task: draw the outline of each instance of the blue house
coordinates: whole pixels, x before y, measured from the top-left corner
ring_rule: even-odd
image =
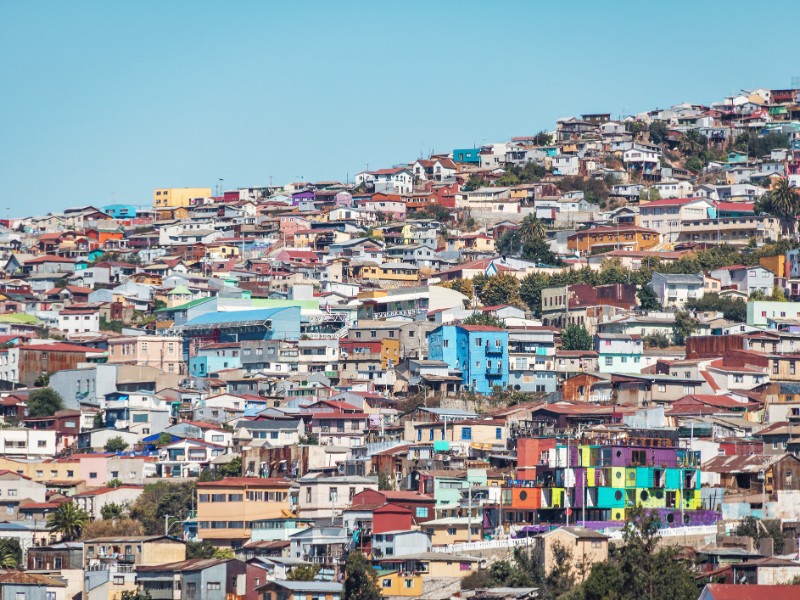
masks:
[[[480,155],[479,157],[480,148],[468,148],[464,149],[453,149],[453,161],[457,163],[480,164]]]
[[[156,311],[157,316],[159,321],[172,321],[175,327],[181,326],[198,317],[210,313],[216,313],[218,304],[217,298],[200,298],[178,306],[160,309]]]
[[[228,343],[208,344],[198,349],[196,355],[190,358],[189,363],[189,374],[194,377],[208,377],[210,373],[214,373],[224,369],[236,369],[241,368],[241,349],[237,341]]]
[[[495,387],[507,388],[509,378],[508,361],[508,332],[502,329],[488,326],[472,325],[442,325],[430,333],[428,340],[430,360],[439,360],[458,367],[462,373],[462,384],[477,393],[489,395]]]
[[[137,217],[137,207],[133,205],[117,204],[104,206],[102,211],[114,219],[132,219]]]

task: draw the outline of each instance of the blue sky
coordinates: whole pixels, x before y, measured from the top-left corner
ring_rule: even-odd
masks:
[[[213,186],[220,177],[229,188],[297,180],[346,179],[365,167],[378,168],[417,158],[421,152],[440,151],[551,129],[557,117],[590,112],[632,113],[685,101],[710,102],[745,87],[788,87],[792,76],[800,76],[795,41],[781,23],[795,22],[800,15],[800,3],[777,1],[762,7],[749,2],[413,2],[304,2],[230,1],[29,2],[0,0],[0,214],[39,214],[81,204],[150,203],[154,187]]]

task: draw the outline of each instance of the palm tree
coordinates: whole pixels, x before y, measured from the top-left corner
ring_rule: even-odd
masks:
[[[532,213],[528,213],[523,220],[520,226],[520,238],[523,244],[530,242],[536,239],[542,239],[546,236],[547,226]]]
[[[3,548],[0,554],[0,568],[5,569],[9,569],[14,570],[19,568],[19,566],[17,558],[11,550],[7,548]]]
[[[90,519],[89,515],[84,511],[71,502],[64,502],[48,517],[47,526],[50,531],[61,533],[63,541],[74,541],[80,538],[83,529]]]
[[[680,150],[686,155],[696,155],[707,146],[707,138],[698,131],[696,130],[689,130],[680,137]]]
[[[798,214],[800,214],[800,195],[796,187],[790,185],[788,179],[782,177],[766,195],[766,197],[761,204],[762,208],[780,219],[782,232],[785,237],[796,238],[796,225]]]

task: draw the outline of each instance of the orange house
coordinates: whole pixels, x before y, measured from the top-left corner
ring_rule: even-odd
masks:
[[[587,255],[614,250],[648,250],[658,245],[660,241],[658,231],[634,225],[622,225],[618,227],[599,227],[578,231],[567,237],[567,245],[569,249],[583,255]]]
[[[103,247],[108,240],[120,240],[124,238],[123,232],[118,230],[92,229],[87,229],[84,234],[90,239],[99,243],[100,247]]]
[[[547,452],[556,447],[556,438],[517,438],[517,479],[524,480],[535,480],[537,467],[547,463]]]

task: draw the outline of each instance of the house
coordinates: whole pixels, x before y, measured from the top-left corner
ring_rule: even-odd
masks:
[[[259,600],[306,600],[310,598],[317,600],[338,600],[341,596],[343,587],[341,583],[320,581],[292,581],[275,579],[256,588]]]
[[[683,230],[684,222],[702,220],[708,218],[714,211],[712,204],[708,200],[701,198],[669,198],[648,202],[640,205],[640,224],[646,228],[651,228],[659,233],[666,242],[676,242]]]
[[[402,556],[412,554],[431,552],[431,537],[426,533],[421,531],[403,530],[393,530],[376,533],[373,529],[372,540],[373,557],[383,557]]]
[[[641,371],[641,363],[643,352],[643,341],[641,336],[637,335],[600,333],[595,336],[594,348],[598,355],[598,368],[601,373],[636,373]]]
[[[703,295],[704,283],[703,275],[665,274],[654,272],[649,285],[655,292],[662,306],[667,307],[682,308],[688,300],[700,299]]]
[[[184,541],[167,535],[153,535],[151,536],[120,536],[93,538],[84,541],[84,568],[88,570],[104,564],[147,565],[154,565],[185,560],[186,546]]]
[[[431,360],[443,361],[461,370],[462,385],[480,394],[490,394],[495,387],[505,388],[508,384],[508,331],[494,327],[474,325],[442,325],[431,332],[428,338],[428,353]]]
[[[192,559],[155,565],[142,565],[136,568],[137,582],[140,589],[154,598],[161,597],[166,586],[178,597],[186,599],[221,600],[228,600],[235,597],[243,598],[247,592],[245,578],[246,564],[238,559],[195,558]]]
[[[120,337],[108,340],[108,363],[113,364],[129,364],[155,367],[167,373],[181,374],[185,373],[185,364],[183,360],[183,350],[180,338],[165,336],[147,336]]]
[[[67,335],[89,334],[97,334],[100,330],[100,310],[91,308],[77,308],[74,307],[61,310],[58,314],[58,328]]]
[[[300,512],[300,516],[304,518],[317,519],[331,518],[343,509],[351,504],[356,494],[368,490],[378,490],[377,477],[343,476],[325,477],[318,474],[309,474],[297,480],[299,487],[298,507]]]
[[[611,250],[642,251],[650,250],[660,243],[659,232],[653,229],[632,225],[620,225],[612,227],[595,227],[578,231],[567,236],[567,248],[578,255],[587,256],[596,253]]]
[[[130,485],[124,484],[114,487],[108,487],[94,488],[75,494],[72,498],[73,503],[80,509],[84,511],[93,519],[98,520],[102,518],[102,509],[106,506],[112,504],[125,507],[130,507],[143,492],[143,486]]]
[[[253,521],[286,517],[290,515],[290,507],[289,492],[292,484],[289,480],[274,478],[244,477],[230,477],[217,481],[197,482],[197,506],[198,538],[215,545],[239,547],[251,537]]]
[[[567,526],[552,530],[540,536],[543,548],[544,572],[549,574],[556,566],[557,558],[554,554],[554,549],[557,544],[569,551],[571,555],[571,565],[574,570],[576,564],[582,566],[574,575],[580,582],[587,577],[593,565],[608,561],[608,536],[585,527],[573,526]]]
[[[766,295],[770,295],[775,285],[775,275],[769,270],[762,266],[754,266],[734,265],[719,268],[709,272],[710,277],[720,280],[721,290],[732,289],[738,290],[749,296],[755,292],[760,292]]]
[[[800,596],[800,585],[754,585],[728,584],[707,584],[703,589],[698,600],[749,600],[794,600]]]
[[[63,579],[43,574],[31,573],[11,570],[0,573],[0,597],[4,600],[48,600],[63,596],[68,585]]]

